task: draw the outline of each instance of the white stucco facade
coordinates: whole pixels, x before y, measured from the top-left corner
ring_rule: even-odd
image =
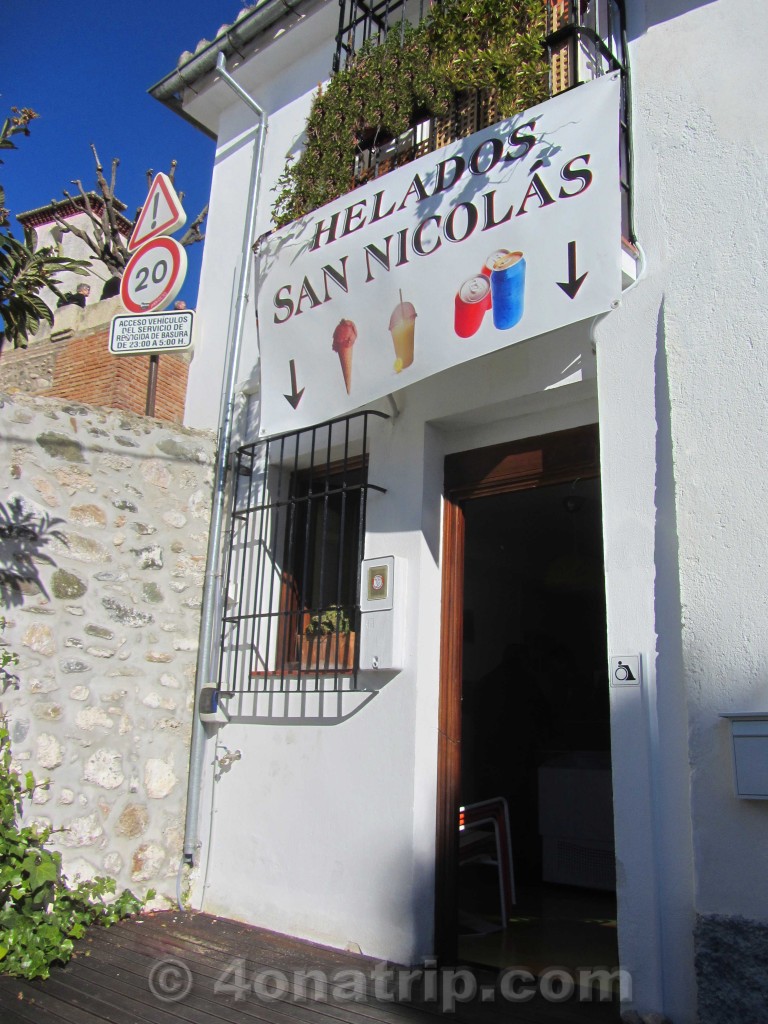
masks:
[[[641,1011],[663,1011],[677,1024],[696,1021],[695,930],[698,919],[739,915],[759,928],[768,925],[768,877],[761,852],[768,841],[768,803],[734,797],[729,726],[720,711],[768,711],[767,531],[765,493],[766,257],[768,214],[759,189],[768,169],[768,114],[749,97],[763,63],[759,34],[762,0],[625,0],[631,75],[634,217],[641,273],[614,311],[466,363],[396,393],[397,414],[370,437],[370,471],[387,493],[372,497],[368,512],[365,556],[399,555],[408,563],[406,668],[351,694],[240,695],[230,701],[230,723],[208,731],[200,815],[201,841],[193,902],[202,909],[401,963],[416,963],[433,951],[436,804],[441,632],[443,468],[446,455],[591,424],[599,424],[608,654],[641,656],[642,686],[610,688],[619,960],[633,978],[633,1005]],[[225,345],[238,275],[254,142],[254,114],[221,82],[207,76],[184,99],[184,110],[219,137],[198,306],[200,339],[190,371],[186,421],[192,427],[215,427]],[[329,74],[337,6],[322,3],[314,12],[261,38],[257,54],[229,71],[269,114],[255,236],[270,228],[271,189],[299,142],[314,87]],[[252,283],[237,379],[241,386],[240,441],[258,437],[258,347]],[[212,769],[223,747],[242,754],[226,773]]]
[[[74,292],[79,284],[89,285],[90,293],[87,301],[92,304],[100,299],[103,288],[113,276],[106,264],[96,258],[90,246],[72,231],[66,231],[56,223],[54,212],[75,230],[88,233],[92,226],[91,218],[82,207],[83,202],[79,196],[70,201],[63,200],[46,207],[21,215],[21,220],[33,229],[36,249],[50,247],[58,254],[70,259],[82,261],[87,264],[82,275],[68,271],[59,274],[57,278],[60,293]],[[43,300],[52,308],[56,308],[57,298],[51,289],[45,289],[40,293]],[[124,242],[128,236],[129,222],[123,218]],[[100,210],[102,206],[96,206],[96,213]]]

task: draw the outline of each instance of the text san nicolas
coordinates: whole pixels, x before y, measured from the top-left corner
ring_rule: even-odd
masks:
[[[414,173],[405,192],[398,195],[385,188],[308,223],[309,236],[300,243],[307,253],[332,247],[345,250],[311,273],[299,273],[294,281],[282,283],[272,294],[272,322],[277,326],[332,301],[334,296],[349,292],[352,265],[358,268],[353,278],[366,284],[412,260],[429,257],[446,245],[459,245],[480,232],[488,232],[514,219],[582,195],[592,186],[594,175],[589,152],[565,158],[536,133],[537,119],[532,119],[510,131],[482,138],[468,156],[455,154],[435,162],[427,173]],[[357,233],[367,228],[366,237],[370,237],[372,225],[381,224],[381,236],[352,250]],[[387,233],[388,220],[405,211],[409,224]],[[513,173],[505,180],[503,170],[525,166],[526,173]],[[494,187],[488,188],[490,176],[497,179]],[[292,264],[299,270],[301,259]]]

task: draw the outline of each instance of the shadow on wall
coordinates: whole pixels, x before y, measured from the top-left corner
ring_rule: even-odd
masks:
[[[286,690],[267,689],[246,693],[238,692],[224,702],[231,721],[241,724],[308,726],[328,726],[341,724],[362,711],[376,696],[380,688],[393,677],[389,673],[385,673],[375,684],[370,684],[361,679],[357,689],[313,690],[314,679],[296,689]]]
[[[0,503],[0,595],[4,608],[22,605],[26,596],[41,592],[47,599],[48,595],[39,572],[39,565],[57,565],[52,557],[42,550],[52,539],[66,545],[64,534],[56,528],[63,520],[29,508],[19,496],[11,499],[7,504]]]
[[[649,27],[669,21],[716,2],[714,0],[647,0],[643,12],[638,14],[638,21],[634,19],[632,9],[635,5],[627,4],[627,33],[630,40],[639,38]]]

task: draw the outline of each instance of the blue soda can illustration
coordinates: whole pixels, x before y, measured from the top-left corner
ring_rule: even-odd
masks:
[[[498,329],[505,330],[513,327],[521,320],[524,310],[524,296],[526,263],[522,252],[517,251],[500,256],[493,264],[491,275],[492,310],[494,326]]]

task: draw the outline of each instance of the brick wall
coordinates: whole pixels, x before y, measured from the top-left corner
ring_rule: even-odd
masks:
[[[100,407],[144,415],[146,406],[150,359],[148,355],[111,355],[108,350],[109,333],[112,316],[125,311],[116,297],[85,308],[70,306],[57,310],[53,327],[42,329],[31,341],[27,349],[4,349],[0,355],[0,390],[13,394],[18,393],[72,400]],[[179,423],[183,421],[189,361],[186,353],[166,353],[159,357],[154,417],[167,422]]]

